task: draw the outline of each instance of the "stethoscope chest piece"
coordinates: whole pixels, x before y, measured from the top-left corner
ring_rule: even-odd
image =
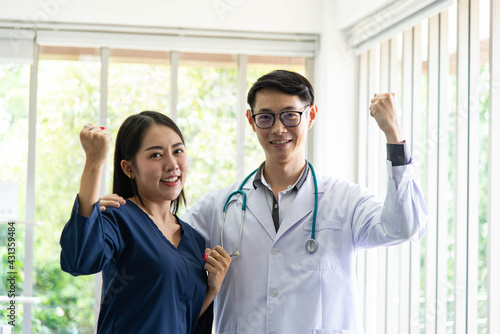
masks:
[[[307,252],[311,253],[311,254],[316,252],[318,248],[318,242],[314,239],[310,239],[306,242],[305,247],[307,251]]]

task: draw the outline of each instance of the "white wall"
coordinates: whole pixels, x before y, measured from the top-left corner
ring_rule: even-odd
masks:
[[[321,0],[166,0],[18,0],[0,0],[0,19],[10,19],[39,22],[91,23],[140,26],[153,26],[157,27],[207,29],[247,31],[280,32],[320,33],[321,24],[317,19],[321,12]]]
[[[381,8],[395,0],[270,0],[111,0],[0,0],[0,19],[41,22],[87,23],[188,28],[274,32],[321,33],[323,26],[320,18],[324,18],[325,10],[333,10],[328,18],[335,20],[337,28],[343,29],[356,21]]]
[[[318,173],[356,181],[357,140],[356,77],[356,63],[354,54],[344,46],[343,33],[339,30],[338,17],[343,10],[341,3],[328,0],[323,0],[323,12],[320,18],[322,24],[321,31],[320,50],[315,63],[315,89],[319,111],[318,120],[315,124],[314,143],[314,159]]]
[[[336,13],[337,25],[341,30],[353,24],[357,21],[361,19],[391,3],[395,0],[350,0],[348,1],[341,1],[335,2],[338,4]]]

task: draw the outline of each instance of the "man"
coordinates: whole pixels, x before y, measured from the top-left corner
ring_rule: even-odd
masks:
[[[246,209],[240,243],[237,250],[240,255],[235,256],[215,303],[215,333],[316,333],[315,330],[350,330],[354,333],[362,330],[358,316],[358,300],[355,272],[355,257],[358,250],[377,246],[397,244],[423,235],[426,211],[422,195],[411,175],[411,159],[405,151],[404,139],[397,121],[391,94],[377,94],[372,100],[370,112],[387,138],[390,179],[385,203],[381,203],[362,186],[318,175],[318,207],[315,231],[316,245],[306,244],[311,237],[315,202],[314,175],[304,156],[304,147],[307,134],[318,116],[318,108],[314,103],[313,88],[306,78],[296,73],[285,71],[274,71],[258,79],[248,93],[247,119],[265,152],[266,160],[242,188],[246,195]],[[194,226],[206,239],[209,247],[221,244],[221,224],[224,205],[229,195],[238,189],[238,183],[209,194],[195,204],[182,218]],[[242,195],[235,195],[236,200],[227,206],[222,239],[223,246],[230,254],[237,247],[240,231]]]
[[[401,129],[398,125],[391,94],[376,94],[370,107],[370,112],[387,138],[389,180],[387,197],[382,204],[365,187],[328,177],[315,176],[314,169],[305,159],[304,148],[307,132],[313,125],[318,115],[318,108],[314,103],[314,91],[308,80],[299,74],[279,69],[259,78],[250,89],[247,100],[250,107],[245,113],[265,152],[266,160],[241,186],[241,190],[246,196],[246,209],[243,223],[241,219],[243,198],[240,192],[231,198],[235,200],[226,205],[227,198],[240,187],[240,182],[213,192],[205,196],[184,214],[182,219],[196,228],[207,239],[207,247],[212,248],[220,244],[234,257],[215,302],[214,311],[216,333],[332,333],[344,330],[354,333],[362,332],[358,311],[358,300],[355,270],[356,254],[358,250],[380,246],[394,245],[423,235],[426,216],[426,209],[420,190],[411,176],[411,159],[406,151]],[[227,213],[222,227],[224,208]]]

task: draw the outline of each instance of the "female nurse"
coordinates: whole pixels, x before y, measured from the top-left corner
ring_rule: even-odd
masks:
[[[125,197],[127,204],[100,212],[99,205],[99,194],[101,186],[101,175],[109,148],[110,136],[105,129],[88,124],[80,131],[80,140],[86,156],[79,192],[76,198],[70,218],[61,234],[61,268],[74,276],[103,272],[103,287],[97,333],[200,333],[199,317],[208,309],[218,292],[229,267],[231,260],[227,252],[218,245],[213,249],[205,249],[205,239],[190,226],[178,218],[176,214],[180,204],[184,201],[183,187],[187,176],[188,162],[182,134],[174,122],[166,116],[157,112],[145,111],[127,118],[121,126],[117,135],[114,160],[113,192]]]

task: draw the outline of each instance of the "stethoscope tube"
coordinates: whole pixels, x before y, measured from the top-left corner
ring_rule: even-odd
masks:
[[[240,225],[239,235],[237,243],[234,251],[229,254],[231,257],[235,256],[239,256],[240,254],[238,249],[241,241],[244,219],[246,208],[246,193],[242,189],[247,182],[259,169],[256,169],[248,175],[240,185],[239,188],[228,196],[223,207],[223,211],[221,227],[221,245],[224,249],[223,238],[223,232],[225,223],[227,208],[230,203],[235,200],[234,196],[238,194],[242,194],[242,211]],[[315,238],[316,222],[318,206],[318,192],[319,194],[317,179],[314,168],[310,162],[308,162],[313,177],[315,192],[315,198],[313,214],[313,220],[312,225],[311,238],[307,241],[305,246],[306,250],[310,253],[314,253],[318,248],[318,243]]]
[[[231,257],[240,255],[238,248],[241,241],[242,231],[243,229],[244,219],[246,208],[246,193],[242,189],[250,177],[254,175],[258,170],[258,168],[248,175],[240,185],[237,191],[234,192],[229,195],[224,205],[223,210],[223,215],[221,227],[221,247],[224,248],[223,241],[223,231],[225,222],[226,212],[227,207],[229,203],[236,199],[232,197],[238,194],[242,194],[242,211],[240,225],[239,235],[236,247],[235,247],[234,251],[229,254]]]
[[[318,204],[318,195],[319,193],[317,179],[314,168],[310,162],[308,162],[311,172],[313,176],[315,191],[315,199],[314,204],[313,217],[311,233],[311,237],[312,238],[307,241],[305,246],[307,251],[312,254],[313,253],[317,250],[319,245],[315,238],[316,223]]]

